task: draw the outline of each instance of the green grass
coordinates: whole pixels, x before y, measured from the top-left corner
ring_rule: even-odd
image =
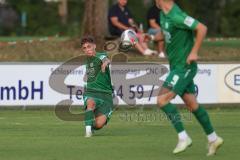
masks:
[[[46,37],[39,37],[41,36],[37,37],[25,36],[21,36],[19,37],[0,37],[0,42],[6,42],[21,41],[25,41],[34,40],[38,40],[42,39],[51,38],[57,41],[63,41],[69,39],[66,37],[50,37],[44,36]]]
[[[56,62],[63,62],[73,57],[78,56],[81,52],[79,48],[79,40],[75,38],[71,39],[68,39],[64,37],[52,38],[47,41],[39,41],[41,37],[4,37],[0,38],[0,62],[47,62],[51,61]],[[199,52],[199,61],[220,61],[224,62],[229,61],[240,62],[240,40],[236,39],[236,40],[211,41],[205,41]],[[166,60],[161,60],[157,57],[153,56],[148,57],[140,55],[136,50],[132,50],[128,53],[129,57],[129,61],[133,61],[162,62],[166,62]],[[11,45],[1,44],[1,42],[5,42],[8,41],[18,41],[16,45]],[[34,39],[33,43],[24,43],[24,40],[29,40]],[[117,50],[113,50],[115,51],[109,52],[110,55],[117,52]]]
[[[156,118],[156,120],[151,118],[139,119],[136,115],[137,112],[141,113],[142,117],[151,114],[159,115],[163,112],[156,111],[152,109],[142,111],[140,110],[128,110],[122,109],[115,112],[108,126],[101,130],[96,132],[93,138],[88,139],[84,138],[84,127],[82,122],[68,122],[59,120],[51,110],[29,110],[25,111],[19,110],[1,110],[0,115],[0,159],[3,160],[58,160],[72,160],[76,159],[85,160],[112,160],[116,159],[127,160],[192,160],[198,160],[211,159],[216,160],[235,159],[239,159],[239,153],[240,143],[239,139],[240,125],[240,109],[208,109],[213,123],[217,131],[224,139],[225,143],[216,156],[209,158],[205,157],[206,151],[206,138],[196,120],[185,111],[181,111],[185,116],[185,125],[193,140],[193,146],[183,153],[178,155],[172,155],[171,151],[176,146],[176,135],[169,123],[165,118]],[[130,114],[133,118],[130,120]]]
[[[205,41],[203,45],[203,46],[208,47],[229,47],[236,48],[240,48],[240,40],[223,40],[221,41]]]

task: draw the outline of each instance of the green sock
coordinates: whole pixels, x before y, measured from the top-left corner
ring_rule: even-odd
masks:
[[[179,113],[175,105],[174,105],[170,103],[167,104],[161,108],[165,113],[170,120],[177,132],[178,133],[179,133],[185,130],[182,123],[180,114]]]
[[[94,115],[93,110],[86,110],[85,113],[85,126],[93,126],[94,122]]]
[[[193,111],[193,113],[198,121],[201,125],[207,135],[208,135],[214,132],[214,130],[211,124],[209,116],[206,110],[201,106],[199,106],[197,110]]]

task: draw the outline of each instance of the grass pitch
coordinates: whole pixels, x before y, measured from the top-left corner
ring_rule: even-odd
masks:
[[[71,39],[66,37],[56,37],[48,39],[49,40],[40,41],[41,37],[0,37],[0,61],[3,62],[47,62],[51,61],[56,62],[61,62],[65,61],[82,53],[79,47],[79,40],[75,38]],[[232,40],[227,39],[225,40],[217,41],[213,40],[209,41],[205,41],[199,52],[199,61],[206,62],[206,61],[211,62],[215,61],[220,62],[218,61],[227,62],[225,61],[232,62],[230,61],[239,62],[240,60],[240,55],[239,57],[240,47],[240,40],[236,39]],[[129,61],[136,61],[140,62],[144,61],[155,62],[166,62],[166,60],[159,59],[157,56],[141,56],[137,50],[131,50],[127,53],[129,56]],[[2,45],[2,43],[7,42],[12,42],[13,40],[18,42],[15,44],[7,45]],[[117,48],[112,51],[108,52],[110,56],[115,53],[119,53]],[[25,43],[26,40],[29,43]],[[28,41],[32,40],[31,43]]]
[[[65,159],[73,160],[77,159],[82,160],[147,160],[197,160],[212,159],[216,160],[235,159],[239,159],[240,143],[239,139],[240,125],[240,109],[208,109],[210,115],[216,131],[224,138],[225,143],[216,156],[209,158],[205,156],[207,151],[206,147],[207,141],[205,135],[193,116],[184,110],[181,110],[186,128],[193,140],[193,146],[185,152],[175,156],[171,153],[175,146],[177,141],[176,133],[170,125],[161,111],[153,109],[141,110],[139,109],[129,110],[122,109],[115,112],[108,126],[101,130],[96,132],[94,137],[88,139],[84,138],[84,129],[83,122],[68,122],[58,119],[55,115],[54,111],[48,110],[29,110],[25,111],[19,110],[0,110],[0,160],[67,160]]]

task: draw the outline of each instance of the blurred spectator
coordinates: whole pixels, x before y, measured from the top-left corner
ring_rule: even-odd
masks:
[[[109,30],[111,35],[120,36],[121,36],[122,32],[132,26],[129,24],[133,23],[133,20],[132,15],[130,11],[126,5],[127,5],[127,0],[118,0],[118,3],[112,6],[109,11],[108,16],[109,26]]]
[[[3,35],[7,35],[10,31],[14,30],[19,20],[18,14],[17,14],[15,10],[8,5],[4,4],[0,4],[0,34]]]
[[[156,35],[157,33],[161,32],[160,21],[160,12],[161,10],[155,5],[150,8],[149,9],[147,13],[147,18],[148,30],[148,34],[152,35]],[[160,57],[162,58],[165,57],[164,52],[164,43],[163,41],[159,41],[157,45],[158,45],[159,58]]]
[[[143,32],[140,30],[138,28],[134,21],[131,13],[127,6],[127,0],[118,0],[118,3],[112,6],[109,11],[108,16],[109,27],[109,31],[111,35],[120,37],[123,31],[127,29],[134,28],[138,35],[139,41],[135,46],[141,54],[146,55],[152,55],[157,53],[158,52],[149,49],[147,45],[143,40]]]

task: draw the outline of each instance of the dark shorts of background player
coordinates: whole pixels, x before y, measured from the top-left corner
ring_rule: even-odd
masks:
[[[196,94],[196,90],[195,85],[193,80],[197,72],[197,66],[189,68],[177,69],[171,70],[165,81],[163,85],[164,88],[167,88],[175,93],[181,97],[186,93]]]
[[[94,113],[95,117],[102,115],[105,115],[107,118],[106,125],[108,121],[109,121],[113,111],[113,98],[111,94],[102,92],[85,92],[83,96],[84,100],[84,105],[86,110],[87,106],[87,100],[89,99],[93,99],[96,105],[95,106]]]

